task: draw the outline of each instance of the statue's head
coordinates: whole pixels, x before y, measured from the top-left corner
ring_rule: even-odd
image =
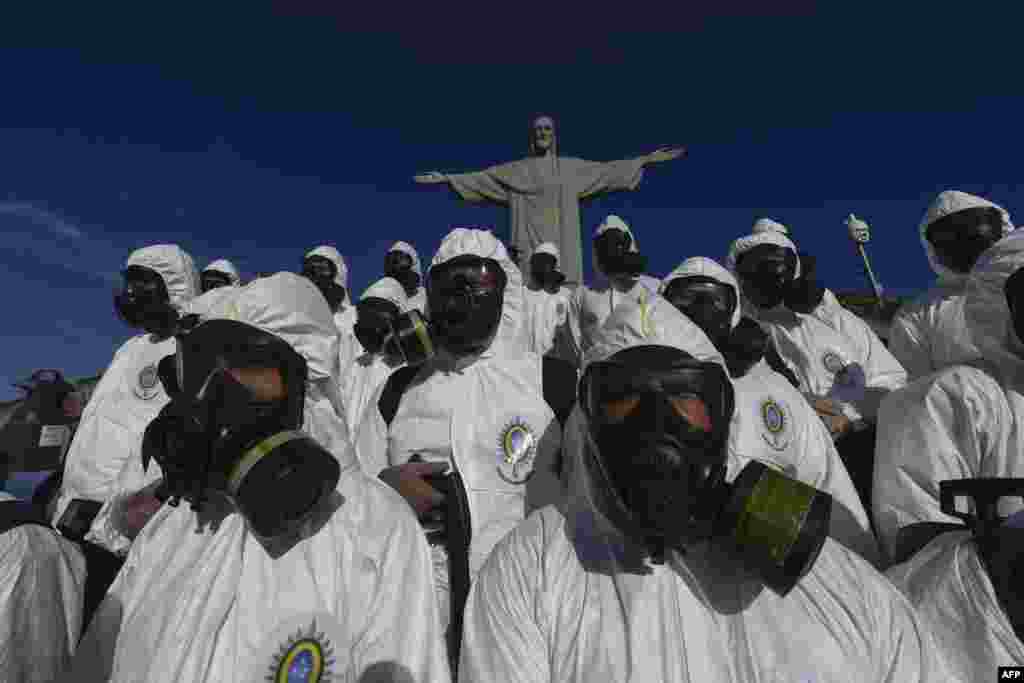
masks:
[[[549,116],[544,115],[534,119],[531,125],[530,144],[530,150],[533,155],[544,155],[550,153],[554,153],[555,147],[555,124],[553,119]]]

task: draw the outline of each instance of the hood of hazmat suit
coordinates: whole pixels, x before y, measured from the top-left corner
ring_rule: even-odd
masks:
[[[35,524],[25,524],[0,533],[0,620],[5,625],[0,632],[0,680],[30,683],[49,683],[58,679],[68,666],[77,646],[82,622],[86,566],[84,557],[76,545],[51,529]],[[5,492],[0,492],[0,507],[18,499]]]
[[[353,363],[350,380],[342,389],[347,421],[350,433],[355,437],[365,409],[374,394],[393,371],[402,365],[401,361],[394,361],[382,354],[368,353],[357,340],[359,352]],[[409,301],[401,284],[393,278],[385,277],[372,284],[362,295],[361,300],[372,298],[382,299],[394,304],[400,312],[406,311]]]
[[[477,578],[466,609],[460,676],[465,681],[513,680],[522,682],[599,680],[684,682],[921,680],[945,673],[936,669],[936,652],[930,634],[920,628],[908,602],[862,558],[827,539],[813,569],[782,599],[708,543],[694,546],[685,554],[669,550],[662,564],[654,564],[604,516],[594,498],[601,484],[589,479],[594,469],[584,464],[594,446],[580,410],[576,410],[578,435],[564,446],[573,461],[569,496],[563,507],[548,506],[532,514],[497,546]],[[667,345],[703,360],[721,363],[720,356],[701,331],[666,301],[657,299],[648,304],[622,304],[598,333],[588,364],[633,346]]]
[[[752,234],[757,234],[767,232],[775,232],[784,235],[788,237],[790,233],[788,227],[770,218],[765,217],[757,220],[752,229]]]
[[[762,358],[743,377],[733,378],[736,410],[730,427],[729,454],[741,467],[752,459],[770,465],[789,476],[830,494],[833,498],[829,536],[878,566],[880,558],[867,513],[841,460],[827,429],[803,396]],[[704,257],[693,257],[685,261],[663,280],[663,289],[673,280],[682,277],[703,276],[732,287],[739,297],[739,288],[735,277],[717,262]],[[733,329],[739,324],[740,317],[738,305],[731,322]]]
[[[280,539],[277,545],[258,540],[240,513],[228,504],[208,504],[199,519],[188,504],[163,505],[132,543],[126,562],[86,634],[69,674],[73,680],[168,681],[287,680],[311,671],[331,680],[358,680],[379,675],[390,680],[446,681],[449,675],[435,601],[430,591],[430,560],[426,542],[406,503],[386,486],[363,475],[354,458],[343,421],[315,389],[317,380],[330,377],[336,333],[329,309],[312,282],[287,272],[253,282],[209,312],[207,319],[240,321],[288,342],[305,360],[310,370],[304,405],[304,430],[337,457],[341,465],[341,477],[334,493],[296,535]]]
[[[496,340],[505,345],[512,344],[526,349],[528,330],[525,294],[525,287],[521,271],[511,260],[504,245],[493,234],[489,229],[455,228],[443,240],[431,263],[431,268],[462,255],[470,255],[497,260],[506,276],[507,282],[504,292],[502,316]]]
[[[892,320],[889,336],[889,349],[906,370],[911,381],[953,365],[974,362],[982,355],[969,338],[963,311],[963,301],[968,275],[954,271],[942,264],[926,236],[928,228],[934,223],[950,215],[969,209],[989,207],[997,209],[1003,217],[1003,235],[1013,231],[1014,227],[1007,212],[1002,208],[980,197],[957,191],[945,191],[939,195],[928,209],[919,226],[920,239],[930,264],[937,277],[936,283],[928,290],[900,308]]]
[[[412,260],[412,268],[414,272],[420,276],[421,282],[416,294],[411,297],[407,297],[407,308],[418,310],[425,314],[427,313],[427,298],[425,284],[425,278],[418,253],[412,245],[406,242],[398,241],[389,248],[388,252],[401,252],[409,255]],[[403,308],[403,311],[408,309]]]
[[[647,275],[610,279],[601,269],[594,250],[593,265],[596,275],[594,283],[576,288],[569,300],[567,320],[568,343],[573,357],[565,360],[570,360],[579,368],[582,364],[582,359],[592,345],[592,339],[616,306],[627,300],[636,302],[642,298],[658,292],[660,281]],[[595,229],[594,240],[612,228],[620,230],[630,236],[629,252],[639,253],[638,243],[628,224],[618,216],[610,215]]]
[[[232,262],[227,259],[217,259],[206,266],[202,272],[214,271],[228,275],[232,285],[237,286],[241,285],[241,277],[239,272]]]
[[[874,515],[883,549],[891,556],[898,556],[900,529],[919,522],[959,522],[941,512],[938,484],[944,480],[984,477],[1024,477],[1024,461],[1020,456],[1020,426],[1024,421],[1024,364],[1012,326],[1004,288],[1008,277],[1024,264],[1024,234],[1015,231],[982,254],[968,280],[964,303],[964,315],[972,343],[983,353],[984,368],[956,365],[917,381],[886,399],[879,410],[874,486]],[[1020,508],[1005,498],[999,513],[1007,516]]]
[[[949,667],[961,681],[979,681],[991,676],[997,666],[1024,662],[1024,649],[1000,603],[971,533],[966,531],[942,533],[907,561],[888,570],[885,574],[909,599],[924,622],[930,626],[938,646],[946,654]]]
[[[146,332],[130,338],[117,351],[85,408],[66,458],[62,486],[55,511],[54,524],[60,519],[72,499],[107,501],[115,491],[115,482],[123,466],[139,443],[146,426],[169,401],[157,374],[158,363],[164,356],[175,353],[174,338],[157,339]],[[128,257],[126,268],[135,265],[153,269],[163,278],[173,307],[181,313],[187,313],[189,302],[200,293],[199,277],[191,257],[177,245],[155,245],[137,250]]]
[[[404,464],[415,454],[428,462],[445,462],[462,477],[469,506],[471,534],[469,569],[474,576],[494,546],[532,510],[557,498],[561,491],[554,468],[562,430],[543,394],[542,357],[525,350],[515,333],[521,324],[522,288],[519,270],[508,258],[502,244],[489,231],[458,228],[446,237],[433,260],[434,266],[466,254],[498,260],[508,277],[503,313],[494,342],[482,354],[456,359],[443,350],[420,369],[405,391],[389,426],[379,411],[382,386],[365,408],[356,446],[360,461],[370,476],[376,476],[386,467]],[[435,578],[443,619],[449,614],[447,556],[443,546],[434,546]]]
[[[798,313],[781,304],[771,309],[758,309],[743,297],[744,314],[758,321],[770,335],[777,351],[799,380],[801,393],[830,398],[841,406],[845,416],[853,421],[874,420],[879,403],[886,394],[905,385],[906,372],[865,321],[841,306],[829,308],[826,314],[819,314],[822,305],[811,314]],[[738,239],[730,247],[725,266],[735,274],[737,261],[741,255],[761,244],[772,244],[798,253],[795,245],[782,234],[770,231]],[[797,256],[796,277],[800,275],[800,260]]]

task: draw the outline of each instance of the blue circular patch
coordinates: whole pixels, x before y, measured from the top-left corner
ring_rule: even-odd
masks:
[[[764,424],[767,430],[773,434],[781,432],[785,427],[785,415],[780,406],[770,399],[763,403],[761,411]]]

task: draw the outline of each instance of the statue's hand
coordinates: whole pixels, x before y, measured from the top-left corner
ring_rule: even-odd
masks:
[[[414,181],[421,184],[437,184],[446,182],[446,176],[442,173],[436,171],[432,171],[427,173],[414,176]]]
[[[674,160],[684,155],[686,151],[684,147],[663,147],[665,148],[660,148],[647,156],[647,163],[656,163]]]

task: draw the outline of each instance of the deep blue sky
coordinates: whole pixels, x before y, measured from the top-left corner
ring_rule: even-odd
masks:
[[[416,244],[425,262],[452,225],[492,224],[504,235],[507,220],[502,210],[464,205],[443,189],[413,185],[411,175],[428,170],[466,171],[523,156],[530,115],[549,111],[559,120],[560,152],[597,160],[628,157],[668,144],[687,144],[689,158],[650,169],[639,191],[604,197],[583,212],[586,235],[606,213],[617,212],[632,224],[656,274],[663,274],[688,255],[720,256],[764,214],[792,225],[800,246],[817,255],[826,284],[836,289],[864,286],[841,220],[852,211],[867,219],[875,230],[869,252],[885,288],[902,293],[927,287],[931,275],[918,241],[917,224],[929,201],[942,189],[957,188],[990,196],[1015,215],[1024,208],[1018,189],[1024,115],[1016,16],[981,16],[961,3],[903,15],[857,2],[849,14],[826,13],[812,3],[775,3],[770,15],[753,3],[715,3],[716,9],[659,13],[592,6],[588,13],[506,4],[459,14],[436,3],[351,10],[329,9],[335,3],[293,0],[232,13],[128,13],[2,17],[0,21],[0,291],[5,292],[0,399],[14,396],[7,384],[39,367],[56,367],[78,377],[103,369],[117,346],[132,333],[114,318],[110,293],[128,252],[147,243],[176,242],[192,253],[200,267],[216,257],[231,257],[246,273],[297,268],[305,249],[333,242],[350,261],[352,289],[357,295],[379,274],[385,248],[399,238]]]

